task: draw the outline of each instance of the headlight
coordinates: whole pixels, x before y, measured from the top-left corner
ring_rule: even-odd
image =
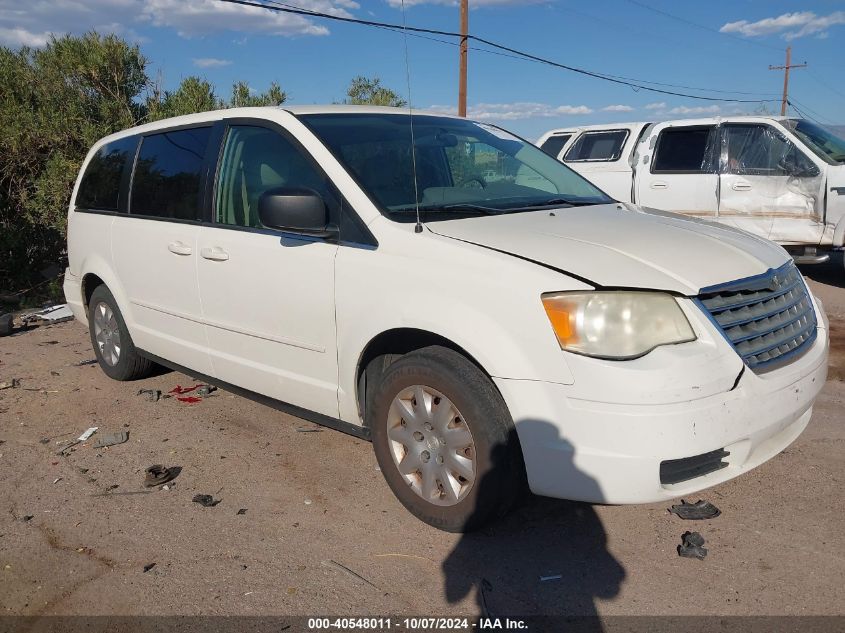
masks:
[[[616,291],[595,291],[591,292],[571,292],[546,294],[542,296],[543,305],[562,349],[590,356],[612,359],[628,359],[642,356],[658,346],[693,341],[696,337],[686,317],[672,295],[660,292]]]

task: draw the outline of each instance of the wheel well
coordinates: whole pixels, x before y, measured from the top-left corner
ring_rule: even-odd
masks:
[[[368,383],[378,379],[379,374],[390,364],[400,356],[430,346],[442,346],[457,352],[481,369],[485,374],[489,375],[475,358],[464,349],[449,339],[428,331],[412,328],[398,328],[383,332],[370,341],[360,357],[356,374],[357,397],[359,414],[363,423],[367,425],[366,409],[368,388]]]
[[[93,273],[89,273],[84,276],[82,282],[82,290],[84,305],[87,312],[92,294],[97,287],[104,284],[103,280]]]

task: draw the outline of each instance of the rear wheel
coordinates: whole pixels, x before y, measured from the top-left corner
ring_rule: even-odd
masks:
[[[112,294],[105,285],[100,285],[93,292],[89,301],[89,330],[92,344],[101,369],[111,378],[122,381],[144,378],[150,375],[155,367],[154,363],[138,354],[116,302]]]
[[[368,422],[377,459],[386,481],[402,504],[419,519],[437,528],[454,532],[470,531],[507,512],[513,504],[525,480],[521,452],[507,407],[490,379],[465,357],[447,348],[433,346],[407,354],[387,367],[380,382],[375,388]]]

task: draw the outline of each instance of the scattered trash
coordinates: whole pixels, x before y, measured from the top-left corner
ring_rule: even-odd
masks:
[[[324,430],[320,428],[311,428],[301,427],[299,428],[295,428],[296,432],[303,433],[312,433],[321,432]]]
[[[46,438],[46,437],[39,440],[39,443],[43,444],[47,444],[50,442],[50,438]]]
[[[191,387],[182,387],[181,385],[177,385],[167,393],[174,394],[184,394],[189,393],[197,389],[197,388],[202,386],[198,384]]]
[[[541,576],[540,579],[541,582],[545,582],[555,580],[561,580],[562,578],[562,574],[552,574],[554,575]]]
[[[308,499],[305,499],[304,501],[305,505],[310,505],[312,504],[312,500]]]
[[[21,323],[25,326],[33,324],[39,325],[42,324],[54,324],[72,320],[74,316],[67,304],[61,304],[46,308],[40,311],[20,316]]]
[[[143,566],[143,573],[145,573],[149,571],[155,567],[156,563],[155,562],[147,564]]]
[[[13,324],[14,318],[12,314],[2,314],[0,317],[0,336],[5,336],[11,334],[13,330],[14,326]]]
[[[689,503],[682,499],[680,504],[672,505],[668,512],[675,514],[682,519],[689,520],[699,520],[715,518],[719,516],[721,512],[717,507],[708,501],[700,500],[694,504]]]
[[[169,482],[177,476],[182,469],[179,467],[171,467],[167,468],[159,464],[155,464],[147,468],[145,472],[144,487],[152,487]]]
[[[238,510],[236,514],[239,515],[245,515],[247,511],[247,509],[246,508],[242,508]]]
[[[215,500],[211,495],[203,494],[196,494],[192,499],[193,502],[198,503],[204,507],[214,507],[222,501],[219,499]]]
[[[106,490],[107,492],[118,488],[119,486],[119,484],[113,484],[106,488]]]
[[[145,389],[140,389],[137,395],[146,395],[146,399],[151,402],[158,402],[162,398],[162,394],[161,390]]]
[[[216,391],[217,391],[217,387],[208,384],[204,384],[197,387],[195,393],[199,396],[205,397],[211,394]]]
[[[16,388],[20,387],[20,379],[14,378],[10,381],[0,382],[0,390],[12,388]]]
[[[22,521],[24,522],[28,522],[32,520],[35,517],[32,515],[26,515],[22,517]]]
[[[90,360],[80,361],[74,364],[76,366],[87,366],[95,364],[99,363],[98,362],[95,358]]]
[[[99,427],[90,427],[77,438],[77,441],[82,442],[87,440],[97,431]]]
[[[364,583],[378,589],[378,587],[362,576],[343,565],[332,560],[321,560],[321,565],[327,568],[342,572],[343,573],[353,579]]]
[[[682,544],[677,547],[678,555],[682,557],[695,558],[702,560],[706,557],[708,550],[703,547],[705,541],[699,532],[685,532],[682,536]]]
[[[59,376],[61,375],[60,372],[53,370],[50,371],[51,376]]]
[[[202,401],[202,399],[197,397],[191,396],[187,396],[185,397],[177,397],[178,401],[190,404],[198,403]]]
[[[128,440],[129,435],[128,431],[119,431],[117,432],[100,436],[97,442],[93,446],[93,448],[103,448],[124,443]]]
[[[62,477],[58,477],[54,479],[52,483],[55,484],[62,480]]]

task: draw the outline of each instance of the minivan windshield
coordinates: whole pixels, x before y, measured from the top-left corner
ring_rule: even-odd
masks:
[[[411,154],[411,120],[409,114],[330,113],[298,116],[322,141],[389,218],[400,221],[413,221],[417,204],[428,220],[442,220],[469,215],[492,215],[566,206],[579,206],[610,203],[612,199],[576,173],[533,145],[495,126],[455,118],[413,114],[414,161]]]
[[[785,123],[815,154],[830,164],[845,164],[845,141],[824,128],[804,119],[791,119]]]

